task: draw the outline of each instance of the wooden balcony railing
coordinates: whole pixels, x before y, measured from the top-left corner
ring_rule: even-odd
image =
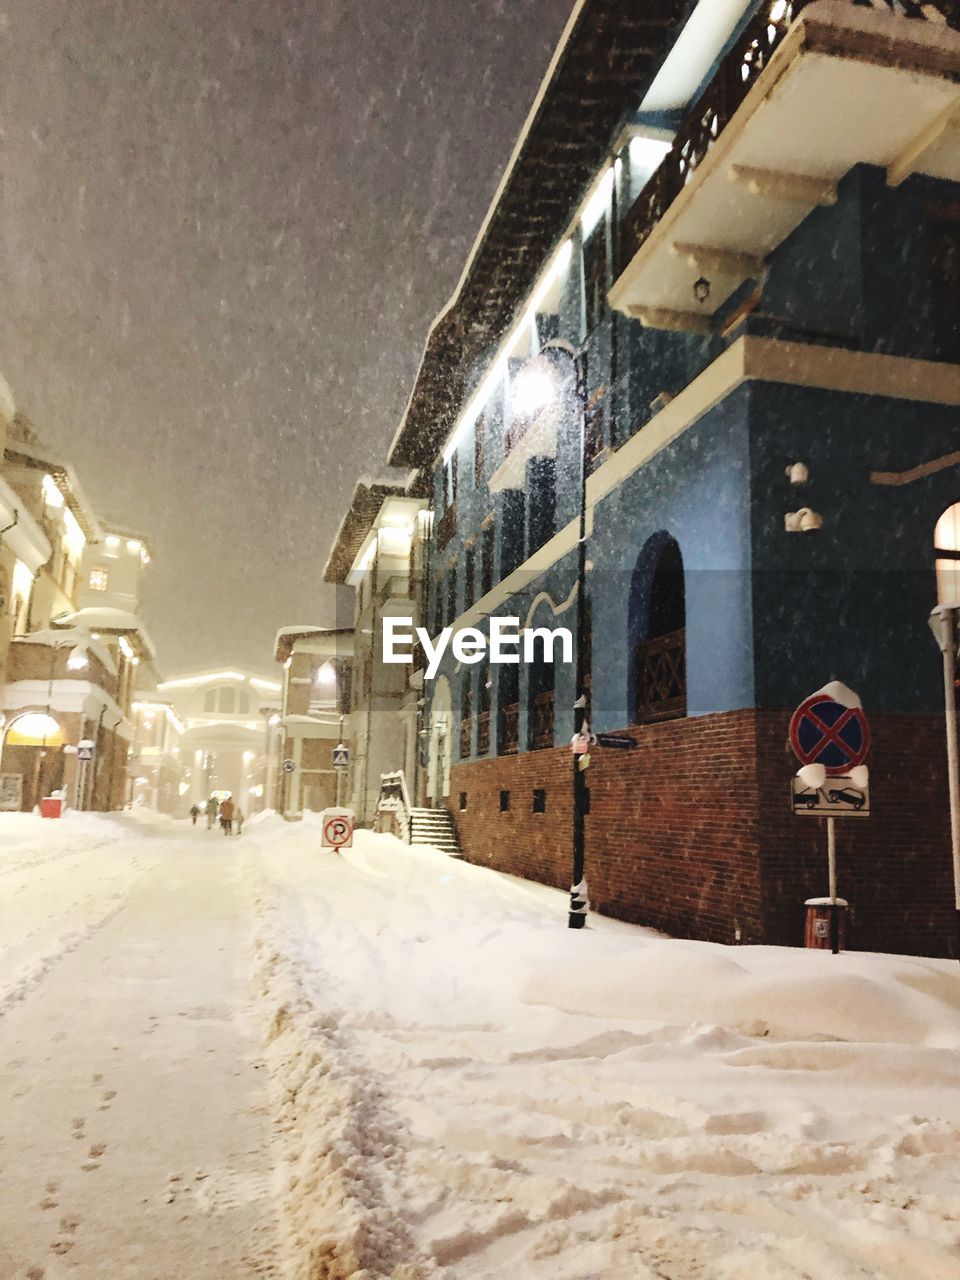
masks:
[[[637,669],[637,721],[642,724],[684,717],[686,710],[685,628],[639,644],[636,651]]]
[[[456,502],[449,505],[435,525],[435,535],[437,548],[442,550],[456,533],[457,525],[457,517]]]
[[[512,703],[502,707],[500,711],[500,735],[499,754],[516,754],[519,749],[519,703]]]
[[[532,706],[531,744],[534,749],[553,748],[554,742],[555,708],[555,693],[551,690],[534,695]]]
[[[469,716],[462,718],[460,726],[460,758],[465,759],[469,758],[471,754],[472,724],[472,717]]]
[[[720,64],[715,75],[680,127],[671,149],[639,195],[624,221],[620,270],[632,259],[680,193],[744,100],[786,35],[793,21],[813,0],[788,0],[786,4],[764,5],[760,12],[749,22],[740,37]],[[936,21],[925,10],[938,14],[946,24],[960,30],[960,0],[937,0],[932,4],[923,4],[918,0],[879,0],[890,11],[918,21]]]
[[[483,711],[478,713],[477,720],[478,735],[477,742],[477,755],[485,755],[488,753],[490,744],[490,711]]]

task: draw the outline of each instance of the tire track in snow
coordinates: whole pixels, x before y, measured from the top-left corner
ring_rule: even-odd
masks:
[[[261,1013],[274,1126],[282,1149],[277,1175],[288,1276],[293,1280],[419,1280],[437,1273],[434,1264],[420,1256],[407,1225],[388,1208],[384,1181],[395,1177],[404,1156],[395,1119],[390,1115],[385,1094],[349,1051],[342,1030],[343,1013],[335,1008],[320,1009],[309,996],[295,960],[283,950],[283,939],[264,879],[260,877],[255,899],[259,926],[253,942],[255,996]]]

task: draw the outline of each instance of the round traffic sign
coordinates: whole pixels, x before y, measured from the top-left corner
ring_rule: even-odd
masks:
[[[862,708],[846,706],[821,692],[806,699],[795,711],[789,724],[789,736],[792,749],[803,765],[822,764],[829,776],[839,776],[864,762],[870,745],[869,727]]]
[[[352,834],[352,824],[348,818],[341,816],[335,816],[328,819],[324,825],[324,839],[330,845],[338,847],[349,842]]]

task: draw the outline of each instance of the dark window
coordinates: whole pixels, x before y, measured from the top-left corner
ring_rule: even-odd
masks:
[[[481,596],[487,594],[492,588],[494,584],[494,527],[492,521],[483,530],[481,534],[481,579],[480,588]]]
[[[464,584],[464,610],[469,609],[474,602],[475,568],[475,545],[472,544],[465,549],[464,568],[465,579]]]
[[[651,581],[646,639],[637,646],[637,718],[639,722],[661,721],[686,716],[685,623],[684,572],[680,547],[671,538],[663,548]]]
[[[446,471],[446,490],[447,506],[451,506],[457,501],[458,477],[458,455],[455,450],[450,456],[447,462]]]
[[[499,754],[516,754],[519,749],[519,666],[515,664],[502,664],[499,669],[498,690],[498,712],[499,724],[497,749]]]
[[[456,569],[452,568],[445,577],[445,625],[450,625],[457,616],[457,576]]]
[[[481,670],[479,677],[477,713],[477,755],[485,755],[489,752],[490,741],[491,675],[489,665]]]
[[[960,218],[931,220],[928,226],[928,234],[932,345],[934,357],[939,360],[960,362],[960,311],[957,300],[960,295]]]
[[[539,661],[529,667],[529,712],[528,727],[530,748],[535,750],[554,747],[555,711],[555,666],[553,662]]]
[[[524,557],[523,545],[524,536],[525,496],[522,490],[507,490],[502,497],[503,503],[501,533],[501,577],[505,577],[519,566]]]
[[[597,226],[586,239],[583,246],[583,269],[584,279],[586,332],[590,334],[606,313],[607,281],[607,236],[606,219],[601,219]]]
[[[546,804],[547,794],[545,789],[538,788],[533,790],[532,808],[532,812],[537,813],[546,813]]]
[[[500,790],[499,797],[499,812],[508,812],[510,808],[510,790]]]
[[[467,792],[461,791],[459,794],[459,811],[467,811],[467,798],[468,800]]]
[[[528,521],[526,555],[530,556],[547,542],[555,533],[556,501],[556,464],[554,458],[537,458],[529,464],[528,506],[527,511]]]
[[[460,759],[465,759],[470,756],[472,743],[472,705],[473,701],[471,679],[472,672],[468,671],[464,679],[461,713],[460,738]]]
[[[484,481],[484,463],[486,428],[484,414],[479,414],[476,420],[474,428],[474,448],[475,482],[478,486]]]

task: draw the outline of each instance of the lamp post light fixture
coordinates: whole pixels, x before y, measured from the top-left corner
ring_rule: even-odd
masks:
[[[585,821],[588,805],[586,769],[589,765],[590,732],[586,689],[587,613],[586,554],[587,532],[587,413],[588,409],[586,351],[556,337],[545,343],[541,350],[541,356],[563,355],[573,362],[574,392],[578,416],[580,459],[579,488],[579,526],[577,550],[576,630],[574,650],[574,711],[572,871],[568,925],[572,929],[584,928],[589,910],[588,888],[585,873]],[[527,415],[532,416],[558,397],[561,390],[545,368],[528,366],[518,376],[513,402]]]

